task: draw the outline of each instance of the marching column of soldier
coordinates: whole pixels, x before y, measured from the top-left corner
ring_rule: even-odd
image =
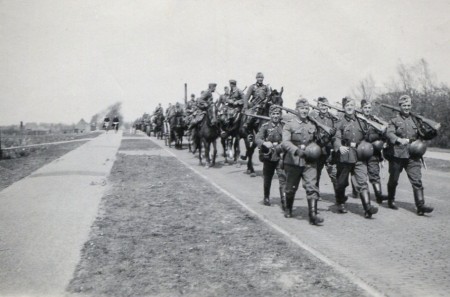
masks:
[[[404,169],[412,186],[415,205],[418,216],[433,212],[433,208],[425,204],[424,189],[421,179],[421,169],[424,164],[423,158],[426,148],[425,140],[429,140],[437,135],[440,124],[413,113],[411,96],[405,95],[400,96],[397,107],[381,103],[381,106],[399,113],[387,122],[373,115],[372,104],[377,103],[366,100],[361,101],[361,109],[357,109],[355,100],[347,97],[342,99],[342,107],[331,105],[326,97],[318,97],[316,107],[303,97],[297,99],[295,109],[284,107],[282,99],[275,102],[270,95],[274,93],[268,85],[263,84],[264,75],[260,72],[256,76],[257,82],[249,87],[246,94],[238,88],[236,80],[231,80],[215,103],[213,97],[217,84],[212,82],[197,100],[193,94],[183,110],[178,102],[166,109],[166,120],[176,116],[183,117],[184,124],[191,135],[195,135],[199,125],[208,114],[207,110],[213,105],[218,109],[220,137],[229,138],[235,128],[246,135],[245,140],[259,149],[259,157],[263,165],[263,205],[271,206],[271,186],[273,177],[276,171],[278,178],[281,207],[286,218],[292,218],[295,196],[301,180],[306,193],[310,224],[317,225],[322,224],[324,219],[318,215],[318,202],[320,198],[320,177],[325,167],[333,186],[337,213],[343,214],[347,213],[346,203],[348,198],[346,194],[350,174],[354,193],[360,198],[365,218],[370,218],[378,212],[378,208],[371,203],[368,181],[372,185],[375,200],[379,205],[386,201],[389,209],[397,210],[395,197],[399,176]],[[389,163],[389,179],[387,185],[387,196],[382,194],[382,188],[380,178],[380,164],[386,159]],[[153,115],[164,114],[160,103]],[[330,108],[342,113],[337,115],[330,113]],[[282,116],[282,110],[286,111],[291,115]]]

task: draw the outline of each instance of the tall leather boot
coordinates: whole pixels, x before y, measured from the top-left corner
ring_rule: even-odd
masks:
[[[268,178],[264,177],[264,197],[263,204],[267,206],[270,206],[271,204],[270,197],[271,181],[268,180]]]
[[[388,183],[388,199],[387,197],[388,203],[388,207],[394,210],[398,210],[398,208],[395,203],[395,200],[396,186],[390,186]]]
[[[279,189],[280,193],[280,201],[282,210],[285,211],[286,209],[286,198],[284,190],[281,186]]]
[[[422,188],[420,189],[413,189],[414,194],[414,198],[417,210],[417,214],[419,215],[423,215],[426,213],[431,213],[434,209],[435,208],[425,205],[424,199],[424,195],[423,193],[424,189]]]
[[[316,225],[320,224],[324,222],[324,219],[321,217],[317,215],[317,199],[307,199],[308,204],[309,216],[309,223],[312,225]]]
[[[374,191],[375,197],[376,197],[376,201],[378,204],[382,204],[383,200],[387,200],[387,197],[382,195],[382,188],[380,183],[374,182],[376,183],[372,183]]]
[[[339,213],[343,213],[341,214],[347,213],[347,208],[346,210],[345,202],[347,201],[347,197],[345,195],[345,189],[341,190],[340,191],[336,185],[335,189],[335,193],[337,212]]]
[[[294,193],[286,193],[286,204],[285,215],[284,213],[285,218],[291,218],[292,216],[292,211],[295,195]]]
[[[363,207],[365,211],[365,218],[371,218],[374,213],[375,215],[378,211],[378,209],[376,206],[372,206],[370,200],[370,195],[367,189],[360,191],[360,197]]]

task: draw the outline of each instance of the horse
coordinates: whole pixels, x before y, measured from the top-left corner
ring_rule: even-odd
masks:
[[[255,150],[257,146],[254,140],[257,133],[258,133],[259,129],[264,122],[261,120],[244,114],[242,120],[241,118],[240,134],[244,140],[246,148],[246,154],[241,156],[241,160],[247,160],[247,173],[252,177],[256,177],[256,174],[254,170],[252,158]],[[247,112],[249,114],[268,116],[270,107],[272,104],[276,104],[282,106],[283,104],[282,94],[284,90],[282,86],[280,93],[276,89],[271,91],[267,100],[250,108]]]
[[[201,121],[197,126],[194,134],[195,138],[194,141],[199,152],[199,165],[203,166],[202,159],[202,143],[205,150],[206,166],[208,168],[211,166],[215,166],[215,162],[217,154],[216,140],[219,136],[220,132],[217,107],[216,104],[212,103],[207,107],[206,113]],[[213,145],[213,152],[212,163],[210,156],[210,150],[211,142]]]
[[[239,145],[241,137],[240,129],[241,123],[243,116],[240,111],[232,114],[229,113],[231,109],[226,109],[229,111],[223,114],[220,118],[221,142],[223,149],[223,156],[225,159],[225,164],[229,164],[228,158],[233,159],[233,163],[236,163],[239,168],[241,163],[237,163],[240,152],[240,147]]]
[[[154,136],[158,138],[156,139],[163,139],[163,125],[165,117],[164,116],[162,113],[159,113],[154,115],[153,120],[154,127],[153,128]]]
[[[169,119],[170,130],[169,139],[169,147],[171,147],[172,140],[173,141],[175,141],[175,148],[178,149],[182,149],[182,145],[185,127],[184,121],[183,119],[183,115],[175,113]]]

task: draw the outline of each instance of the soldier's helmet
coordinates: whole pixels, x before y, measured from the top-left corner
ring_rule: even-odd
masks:
[[[356,150],[357,152],[358,160],[364,161],[369,159],[369,158],[373,156],[374,149],[372,143],[367,142],[365,141],[361,141]]]
[[[321,156],[322,150],[319,145],[318,146],[315,142],[311,142],[310,144],[306,146],[305,151],[305,159],[308,161],[314,161],[318,159]]]
[[[422,157],[425,153],[427,148],[426,143],[421,140],[416,140],[410,144],[409,149],[410,156],[414,158],[418,158]]]

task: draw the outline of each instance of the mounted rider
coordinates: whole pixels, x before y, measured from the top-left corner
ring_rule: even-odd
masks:
[[[267,85],[263,84],[264,77],[263,73],[259,72],[256,75],[257,82],[251,85],[248,90],[245,96],[243,101],[244,109],[253,108],[263,108],[265,103],[268,101],[271,92],[271,88]]]
[[[210,83],[207,90],[203,91],[201,94],[200,98],[197,99],[197,101],[196,105],[198,109],[195,112],[192,120],[189,126],[189,129],[196,127],[198,123],[202,121],[205,114],[210,105],[214,103],[212,93],[214,93],[217,85],[216,83]]]
[[[154,114],[156,116],[160,115],[164,115],[162,105],[161,107],[161,103],[158,103],[158,105],[155,109]]]

